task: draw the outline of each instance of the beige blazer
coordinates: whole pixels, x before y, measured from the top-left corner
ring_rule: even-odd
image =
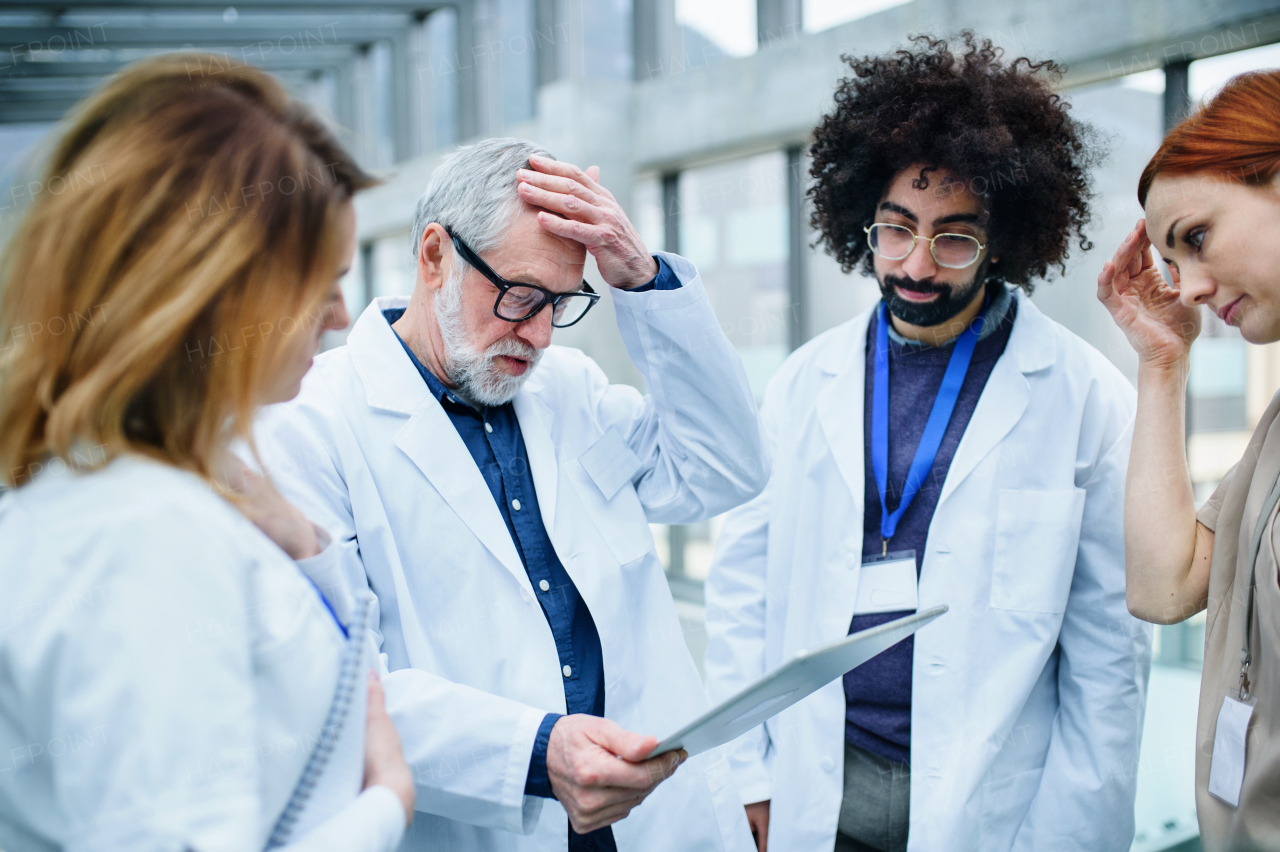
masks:
[[[1275,511],[1264,521],[1269,525],[1260,548],[1256,569],[1255,615],[1252,630],[1252,660],[1249,673],[1251,691],[1257,700],[1247,734],[1245,775],[1238,809],[1208,794],[1208,784],[1217,717],[1225,694],[1234,695],[1239,683],[1241,649],[1252,537],[1263,501],[1280,471],[1280,397],[1278,393],[1264,414],[1241,460],[1231,469],[1198,514],[1199,521],[1215,533],[1208,594],[1206,640],[1197,729],[1196,795],[1203,848],[1208,852],[1223,850],[1280,850],[1280,706],[1280,544]]]

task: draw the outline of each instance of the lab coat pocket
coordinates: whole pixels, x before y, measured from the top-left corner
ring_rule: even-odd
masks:
[[[1075,566],[1086,493],[1084,489],[1074,488],[1058,490],[1001,490],[999,494],[990,606],[995,609],[1051,613],[1064,613]]]
[[[621,566],[633,562],[653,550],[655,545],[644,511],[631,479],[641,466],[641,462],[615,429],[611,428],[577,459],[585,478],[579,475],[572,477],[577,492],[589,516],[607,545]]]

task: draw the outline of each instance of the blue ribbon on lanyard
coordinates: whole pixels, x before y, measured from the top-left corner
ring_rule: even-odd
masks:
[[[879,307],[875,354],[872,423],[872,460],[881,506],[881,533],[885,551],[904,513],[932,468],[960,393],[985,316],[986,307],[956,340],[942,382],[908,473],[899,504],[891,514],[886,505],[888,469],[888,396],[889,372],[888,315],[883,300]]]
[[[303,575],[313,587],[324,605],[332,617],[336,625],[345,638],[350,638],[348,628],[342,624],[335,611],[330,601],[315,581],[303,571]]]

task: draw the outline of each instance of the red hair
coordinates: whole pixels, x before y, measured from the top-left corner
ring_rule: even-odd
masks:
[[[1154,179],[1161,174],[1187,174],[1209,170],[1249,186],[1268,184],[1280,169],[1280,70],[1242,74],[1232,79],[1214,98],[1175,127],[1165,138],[1160,147],[1144,169],[1138,187],[1138,198],[1143,207]]]

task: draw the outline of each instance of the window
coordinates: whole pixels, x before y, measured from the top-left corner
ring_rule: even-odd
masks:
[[[789,311],[800,308],[788,304],[787,270],[788,252],[788,230],[786,156],[780,151],[689,170],[680,173],[678,197],[679,252],[697,265],[715,311],[729,339],[741,355],[756,399],[762,399],[765,386],[788,353]]]
[[[372,297],[407,295],[412,293],[416,277],[415,260],[410,250],[410,232],[403,232],[378,239],[373,243],[372,260]]]
[[[803,5],[804,30],[811,32],[820,31],[871,15],[896,6],[902,5],[911,0],[804,0]]]
[[[756,0],[676,0],[676,20],[683,27],[686,53],[694,57],[711,58],[700,49],[705,45],[713,46],[721,54],[731,56],[744,56],[755,53],[757,46]]]

